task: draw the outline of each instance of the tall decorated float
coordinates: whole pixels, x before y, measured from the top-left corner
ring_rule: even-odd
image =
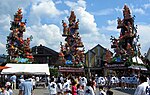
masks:
[[[60,45],[61,47],[59,55],[59,61],[61,65],[59,68],[59,71],[62,73],[70,73],[83,72],[84,62],[84,46],[80,36],[79,33],[78,28],[79,30],[79,20],[76,19],[76,15],[75,15],[74,11],[71,11],[70,17],[68,18],[69,24],[68,24],[63,20],[62,19],[63,31],[62,37],[65,37],[65,42],[67,42],[63,44],[61,41]]]
[[[145,64],[143,62],[141,57],[142,57],[140,50],[141,46],[140,48],[139,40],[139,36],[137,32],[137,25],[134,25],[135,16],[132,17],[131,14],[129,7],[126,5],[124,5],[123,12],[123,18],[124,19],[118,18],[117,22],[118,22],[117,30],[118,29],[122,30],[120,32],[119,38],[114,38],[116,37],[111,36],[111,39],[110,39],[112,43],[111,47],[114,51],[114,55],[111,61],[112,62],[107,62],[110,64],[106,64],[106,67],[111,70],[115,71],[116,74],[121,74],[119,75],[125,74],[126,76],[128,72],[129,74],[127,75],[138,73],[138,75],[140,71],[148,70],[145,68]]]
[[[30,47],[30,41],[34,38],[31,36],[26,38],[25,39],[24,34],[26,31],[26,21],[27,20],[23,21],[23,16],[22,11],[21,9],[17,9],[19,10],[15,13],[13,21],[11,21],[10,33],[7,37],[7,42],[6,47],[8,55],[6,67],[7,65],[9,68],[2,71],[2,74],[17,74],[15,75],[20,76],[20,74],[27,74],[38,75],[42,75],[47,76],[45,75],[50,75],[49,70],[48,64],[33,64],[34,58],[32,54],[32,51]]]
[[[33,60],[33,58],[30,46],[30,41],[31,41],[33,37],[31,36],[27,38],[24,38],[24,32],[26,32],[26,20],[24,21],[22,21],[23,17],[22,11],[21,9],[17,9],[19,10],[15,13],[13,21],[11,21],[10,33],[7,37],[7,42],[6,47],[8,55],[8,59],[7,61],[11,63],[31,63]]]

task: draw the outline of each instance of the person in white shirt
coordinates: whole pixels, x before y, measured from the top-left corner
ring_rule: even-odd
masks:
[[[99,86],[99,91],[100,89],[99,94],[100,95],[106,95],[106,93],[103,89],[103,86]]]
[[[70,92],[68,91],[72,90],[70,88],[70,84],[67,80],[66,78],[64,81],[63,88],[63,92],[66,94]]]
[[[103,85],[104,86],[106,82],[104,77],[99,77],[97,83],[99,85]]]
[[[57,89],[58,95],[62,95],[63,93],[62,92],[63,88],[62,90],[62,84],[60,79],[58,79],[57,84]]]
[[[80,84],[82,87],[83,85],[85,89],[87,83],[87,79],[84,77],[83,76],[80,80]]]
[[[9,94],[9,95],[13,95],[13,91],[10,85],[8,88],[7,86],[7,90]]]
[[[92,85],[92,82],[90,81],[88,81],[84,91],[84,95],[95,95],[94,91],[91,85]]]
[[[30,77],[30,79],[33,85],[33,91],[36,87],[35,75],[34,77],[33,75],[31,79]]]
[[[48,86],[49,94],[50,95],[56,95],[57,93],[57,85],[54,81],[54,78],[51,78],[51,81]]]
[[[65,82],[64,81],[62,73],[60,76],[61,83]]]
[[[77,95],[84,95],[84,91],[81,85],[79,84],[77,84]]]
[[[134,95],[150,95],[150,91],[148,90],[150,90],[149,85],[147,81],[147,80],[146,76],[140,76],[140,80],[141,84],[139,85],[138,86],[136,90],[135,91]]]

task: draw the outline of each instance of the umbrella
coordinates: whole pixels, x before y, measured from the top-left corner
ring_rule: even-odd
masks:
[[[0,66],[0,70],[6,69],[11,67],[5,66]]]

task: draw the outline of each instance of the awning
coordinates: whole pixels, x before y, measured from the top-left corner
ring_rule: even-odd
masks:
[[[0,70],[6,69],[11,67],[5,66],[0,66]]]
[[[139,70],[143,70],[147,71],[147,68],[143,66],[139,66],[133,65],[128,67],[129,68]]]
[[[19,74],[26,74],[24,73],[31,74],[43,74],[44,75],[45,74],[50,75],[48,64],[9,64],[9,63],[5,65],[8,67],[12,67],[7,69],[2,70],[2,72],[0,73],[5,74],[14,74],[12,73]]]

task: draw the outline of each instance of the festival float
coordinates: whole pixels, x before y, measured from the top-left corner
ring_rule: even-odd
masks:
[[[33,58],[30,46],[30,41],[31,41],[33,37],[31,36],[27,38],[25,38],[25,40],[23,35],[25,31],[26,33],[26,20],[24,21],[22,21],[23,17],[22,10],[19,8],[17,12],[16,12],[14,16],[14,20],[12,21],[11,22],[10,33],[7,37],[7,42],[6,47],[8,55],[8,63],[32,63],[33,59]]]
[[[61,47],[59,55],[59,60],[60,64],[62,64],[60,68],[59,66],[59,71],[62,72],[83,72],[84,62],[84,46],[80,36],[79,33],[78,28],[79,30],[79,22],[78,18],[76,21],[76,16],[74,12],[75,11],[71,11],[70,17],[68,19],[69,23],[67,26],[67,23],[63,20],[62,19],[63,31],[62,37],[65,37],[65,42],[67,42],[63,45],[62,41],[60,44]]]
[[[111,37],[110,39],[112,43],[111,47],[114,51],[114,55],[110,62],[106,62],[106,67],[109,69],[116,71],[116,73],[122,75],[122,74],[127,75],[127,71],[128,72],[130,76],[130,74],[135,74],[137,72],[148,70],[145,67],[145,65],[142,60],[142,56],[140,51],[141,47],[139,43],[139,36],[137,32],[137,25],[134,25],[135,16],[132,17],[131,14],[129,7],[126,5],[124,5],[123,12],[123,16],[124,18],[122,19],[118,17],[118,21],[117,19],[118,24],[117,29],[121,29],[120,33],[119,38],[116,38],[112,36]]]

